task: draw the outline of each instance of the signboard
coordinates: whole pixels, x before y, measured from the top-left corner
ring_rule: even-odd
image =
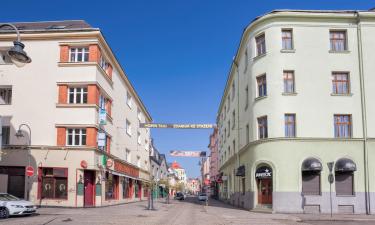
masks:
[[[106,143],[106,134],[104,132],[100,131],[98,133],[98,147],[105,147]]]
[[[80,162],[80,166],[85,169],[88,167],[87,161],[83,160]]]
[[[114,170],[117,172],[119,172],[136,178],[139,177],[139,170],[136,168],[126,164],[121,163],[117,161],[115,161],[114,164]]]
[[[107,116],[106,115],[106,110],[104,109],[100,109],[99,112],[99,125],[106,125],[107,121],[106,123]]]
[[[30,166],[27,166],[26,169],[26,174],[29,178],[30,177],[34,175],[34,168]]]
[[[214,128],[217,126],[213,124],[170,124],[152,123],[140,123],[140,128],[163,128],[182,129],[209,129]]]
[[[170,156],[181,157],[206,157],[206,152],[204,151],[191,151],[175,150],[171,150],[170,152]]]
[[[272,176],[272,169],[266,166],[262,166],[264,167],[261,167],[257,169],[255,174],[255,178],[260,179],[271,178]]]

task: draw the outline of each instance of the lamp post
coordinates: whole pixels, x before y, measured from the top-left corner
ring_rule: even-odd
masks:
[[[20,34],[16,26],[12,24],[6,23],[0,23],[0,28],[7,26],[10,27],[16,31],[17,36],[17,40],[15,41],[13,41],[14,46],[7,51],[9,52],[7,52],[11,60],[17,67],[21,67],[25,65],[26,63],[30,63],[31,61],[31,59],[24,50],[23,50],[25,46],[21,41]]]
[[[30,155],[31,137],[31,129],[29,125],[25,124],[21,124],[18,129],[15,135],[18,138],[24,137],[24,135],[21,129],[24,126],[28,128],[29,132],[29,137],[27,150],[28,158],[28,166],[30,166]],[[31,177],[27,176],[26,189],[27,191],[26,200],[29,200],[29,191],[30,193],[29,186],[30,178]]]

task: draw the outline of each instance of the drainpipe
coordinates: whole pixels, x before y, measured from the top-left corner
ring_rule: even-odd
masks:
[[[364,141],[363,144],[364,160],[365,194],[366,214],[370,214],[371,210],[370,200],[369,187],[369,176],[368,172],[369,170],[368,163],[368,159],[367,136],[367,127],[366,96],[364,81],[363,62],[363,50],[362,41],[361,26],[360,21],[361,23],[359,12],[357,11],[354,13],[356,14],[357,34],[358,51],[359,67],[360,88],[361,100],[362,123]]]
[[[240,111],[240,103],[239,96],[240,98],[239,92],[240,94],[240,88],[239,83],[240,85],[239,78],[240,80],[239,72],[239,68],[238,64],[234,58],[233,62],[236,67],[237,73],[237,138],[237,148],[236,155],[237,169],[239,168],[240,164],[239,152],[240,148],[240,115],[239,117]],[[238,181],[238,189],[240,189],[241,183],[240,185],[241,180],[237,177],[236,177]],[[240,192],[240,190],[237,191]]]

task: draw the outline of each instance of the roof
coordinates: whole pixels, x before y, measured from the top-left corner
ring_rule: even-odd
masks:
[[[20,32],[34,31],[43,32],[54,32],[59,31],[57,32],[65,31],[90,30],[99,30],[98,28],[94,28],[84,20],[65,20],[63,21],[49,21],[27,22],[20,22],[10,23],[14,25],[15,25]],[[10,27],[5,27],[5,26],[1,28],[2,33],[3,31],[7,32],[11,31],[14,32],[14,30]]]
[[[182,169],[182,168],[178,162],[174,161],[171,165],[170,167],[174,169]]]

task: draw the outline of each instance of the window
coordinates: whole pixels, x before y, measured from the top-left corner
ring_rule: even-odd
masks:
[[[334,129],[335,137],[338,138],[349,138],[352,136],[352,132],[351,115],[334,115]]]
[[[234,144],[232,146],[234,154],[236,151],[236,141],[234,139],[232,143]]]
[[[234,100],[235,94],[235,85],[236,84],[232,83],[232,95],[231,93],[232,97],[232,102]],[[234,82],[234,81],[233,80],[233,82]]]
[[[258,120],[258,131],[259,139],[263,139],[268,137],[268,129],[267,120],[267,116],[262,116],[264,117],[260,117],[256,120]]]
[[[132,105],[132,97],[128,91],[127,94],[126,99],[127,97],[126,102],[127,104],[131,109]]]
[[[246,189],[245,190],[246,186],[245,177],[242,177],[241,180],[242,194],[245,195]]]
[[[0,87],[0,105],[11,104],[12,100],[12,87]]]
[[[118,185],[119,177],[116,175],[111,174],[107,172],[106,173],[105,191],[105,198],[106,200],[113,199],[117,199],[118,197]]]
[[[229,138],[230,134],[230,129],[231,131],[230,124],[230,120],[228,120],[228,133],[227,135]]]
[[[70,89],[69,87],[68,98],[68,103],[73,104],[86,104],[87,102],[87,87],[71,87]]]
[[[148,151],[149,149],[149,144],[147,139],[145,139],[145,150]]]
[[[249,90],[248,86],[246,86],[245,91],[245,111],[248,107],[249,99]]]
[[[137,156],[137,160],[136,165],[140,168],[141,167],[141,163],[140,156]]]
[[[255,38],[256,41],[257,55],[258,56],[262,55],[266,53],[266,46],[265,39],[265,35],[264,33],[260,35]]]
[[[142,143],[141,140],[141,136],[140,132],[137,132],[137,141],[139,145]]]
[[[143,121],[142,120],[142,113],[138,108],[137,111],[137,117],[139,122]]]
[[[285,71],[283,72],[284,88],[284,93],[295,93],[294,76],[294,71]]]
[[[75,48],[70,48],[70,62],[88,62],[89,60],[89,48],[87,47],[73,47]]]
[[[102,69],[107,72],[108,68],[109,70],[110,65],[106,59],[101,55],[100,58],[99,64]]]
[[[132,129],[131,124],[127,119],[126,122],[126,132],[130,137],[132,134]]]
[[[333,51],[343,51],[347,50],[347,35],[346,31],[330,31],[330,50]]]
[[[39,182],[41,183],[41,198],[44,199],[67,199],[67,183],[68,169],[66,168],[40,168],[41,174],[41,178]]]
[[[332,82],[333,94],[349,94],[350,92],[349,73],[345,72],[336,72],[332,73]]]
[[[283,29],[282,32],[282,49],[285,50],[292,50],[293,48],[293,33],[292,29]]]
[[[336,195],[354,195],[353,180],[354,175],[353,171],[335,171],[335,181],[336,191]]]
[[[81,146],[86,145],[86,129],[84,128],[71,128],[67,129],[67,145],[70,146]]]
[[[246,144],[250,142],[250,133],[249,124],[247,124],[246,127]]]
[[[230,107],[230,95],[228,94],[227,98],[228,104],[228,108],[227,109],[229,113]]]
[[[229,145],[228,147],[228,151],[227,149],[228,153],[228,159],[231,155],[231,149]]]
[[[320,171],[302,171],[302,193],[305,195],[320,195]]]
[[[235,123],[236,121],[235,117],[236,119],[235,112],[234,110],[232,113],[232,121],[233,119],[232,129],[236,128],[235,127]]]
[[[125,158],[127,162],[131,162],[131,151],[128,149],[126,149],[125,154]]]
[[[255,78],[257,79],[258,93],[258,97],[268,96],[267,95],[267,88],[266,79],[266,75],[262,75]]]
[[[2,145],[9,145],[10,139],[10,127],[8,126],[3,126],[1,131]]]
[[[295,118],[296,118],[295,114],[285,114],[285,137],[295,137],[296,135],[296,123]]]

